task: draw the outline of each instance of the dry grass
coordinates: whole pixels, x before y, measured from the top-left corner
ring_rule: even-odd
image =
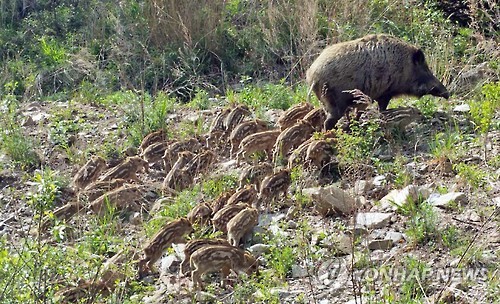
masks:
[[[217,50],[217,45],[221,38],[218,34],[217,30],[221,25],[224,11],[225,1],[214,0],[194,1],[162,0],[148,0],[147,5],[146,16],[149,23],[151,40],[157,46],[162,48],[171,45],[185,45],[192,47],[197,46],[212,51]]]

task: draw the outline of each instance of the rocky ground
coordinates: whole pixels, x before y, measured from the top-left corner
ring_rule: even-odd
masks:
[[[491,277],[498,276],[500,236],[499,227],[500,189],[498,161],[490,162],[500,154],[500,132],[495,130],[488,132],[487,142],[476,140],[471,132],[464,135],[455,148],[461,150],[460,159],[438,159],[429,152],[431,137],[446,125],[470,124],[467,108],[458,101],[451,101],[458,106],[407,126],[407,142],[389,142],[374,153],[374,158],[381,162],[392,163],[396,162],[409,178],[407,185],[396,184],[394,172],[339,168],[340,179],[318,182],[318,172],[306,172],[295,180],[289,192],[289,198],[281,201],[285,207],[262,213],[252,239],[244,245],[261,259],[261,272],[271,272],[268,252],[274,248],[292,247],[296,256],[290,270],[280,284],[266,288],[247,288],[252,293],[245,295],[245,282],[224,289],[218,286],[197,295],[190,290],[191,279],[180,276],[178,271],[183,245],[177,245],[161,260],[160,275],[145,278],[144,283],[154,287],[152,292],[131,296],[149,303],[190,302],[197,300],[229,302],[243,301],[254,298],[278,298],[281,303],[309,302],[320,303],[366,303],[371,299],[391,301],[391,296],[405,293],[405,282],[416,281],[430,303],[440,296],[447,303],[486,303],[498,298],[499,286]],[[44,166],[49,168],[68,182],[90,155],[100,151],[111,142],[133,154],[134,147],[127,148],[122,124],[123,108],[49,102],[25,105],[19,112],[25,134],[35,139],[39,144],[36,149]],[[36,236],[35,211],[26,201],[30,193],[36,192],[35,171],[24,173],[11,164],[7,156],[2,154],[0,178],[0,235],[17,247],[22,238]],[[458,234],[452,242],[463,242],[461,254],[446,248],[436,234],[430,234],[431,239],[418,243],[407,233],[415,214],[403,211],[409,200],[420,203],[428,202],[432,209],[434,230],[441,231],[454,227]],[[201,112],[181,107],[168,116],[169,124],[177,128],[183,122],[201,122],[205,130],[222,107],[218,106]],[[148,214],[137,214],[123,220],[124,239],[140,245],[147,239],[142,225],[150,219]],[[473,186],[453,167],[455,163],[473,164],[488,173],[480,186]],[[56,143],[55,120],[78,124],[78,130],[69,137],[70,145],[66,150]],[[219,155],[215,168],[202,180],[209,180],[211,175],[237,174],[243,168],[228,156]],[[154,171],[140,175],[142,182],[152,184],[162,182],[165,172]],[[56,208],[73,199],[74,194],[68,188],[59,195]],[[271,110],[264,114],[270,122],[275,122],[283,111]],[[85,223],[93,214],[83,214],[78,221],[82,226],[72,229],[88,229]],[[426,265],[425,271],[411,266],[416,259]],[[166,201],[158,191],[160,203]],[[79,239],[67,241],[68,247]],[[423,217],[423,222],[432,220]]]

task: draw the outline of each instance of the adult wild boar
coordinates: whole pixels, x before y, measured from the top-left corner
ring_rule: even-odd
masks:
[[[428,94],[440,97],[448,98],[449,94],[446,88],[432,73],[427,64],[422,50],[398,38],[384,34],[370,35],[351,41],[335,44],[325,48],[307,71],[307,82],[310,86],[308,97],[313,91],[324,106],[327,116],[324,126],[326,130],[332,129],[340,118],[351,108],[355,107],[354,101],[355,97],[349,91],[359,89],[367,95],[378,102],[379,110],[385,110],[391,98],[400,95],[410,95],[421,97]]]

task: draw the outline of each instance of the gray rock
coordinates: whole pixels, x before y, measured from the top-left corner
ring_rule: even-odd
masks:
[[[386,231],[381,229],[374,229],[370,235],[370,238],[373,239],[384,239],[385,235],[386,235]]]
[[[370,212],[368,213],[358,213],[356,217],[356,226],[364,227],[368,229],[374,229],[386,227],[389,222],[392,215],[392,213],[386,213]]]
[[[309,275],[307,270],[304,266],[295,264],[296,265],[292,265],[291,272],[292,270],[292,277],[295,278],[301,278],[306,277]]]
[[[265,244],[256,244],[246,249],[251,253],[251,254],[257,257],[261,256],[265,253],[269,253],[270,251],[270,246]]]
[[[395,244],[399,243],[400,241],[404,239],[404,235],[401,233],[393,231],[388,231],[383,239],[390,240]]]
[[[137,226],[142,224],[143,223],[142,219],[142,215],[138,212],[133,212],[129,217],[129,222],[133,225]]]
[[[171,254],[164,257],[161,261],[161,272],[164,273],[168,272],[173,273],[177,271],[179,267],[181,261],[180,260],[175,254]]]
[[[336,251],[337,255],[347,255],[352,253],[352,244],[351,238],[349,235],[345,234],[341,234],[339,235],[331,235],[328,237],[322,240],[320,245],[323,247],[330,248]]]
[[[354,236],[357,237],[365,236],[369,234],[369,230],[364,227],[358,226],[351,230],[354,232]]]
[[[302,193],[307,196],[311,197],[314,202],[314,210],[322,216],[326,216],[338,213],[346,215],[347,214],[351,214],[357,208],[357,204],[355,199],[345,191],[335,186],[331,185],[330,186],[324,187],[307,188],[302,190]]]
[[[393,246],[393,241],[389,239],[387,239],[382,240],[373,240],[369,242],[368,247],[371,250],[388,250],[392,248]]]
[[[291,220],[289,220],[288,223],[288,229],[295,229],[299,226],[298,225],[295,221]]]
[[[354,194],[360,196],[364,195],[373,188],[373,184],[371,182],[364,180],[359,180],[355,182],[354,189]]]
[[[372,182],[375,187],[380,187],[384,185],[385,185],[386,181],[386,176],[384,175],[379,175],[375,177],[374,176],[373,182]]]
[[[430,196],[430,191],[427,187],[423,186],[410,185],[400,190],[395,189],[390,192],[384,197],[380,201],[380,210],[395,210],[403,205],[410,199],[416,201],[421,197],[422,199],[426,199]]]
[[[329,278],[330,274],[331,273],[326,272],[324,273],[319,276],[318,275],[318,280],[321,281],[323,281]]]
[[[436,194],[438,195],[430,195],[428,199],[428,202],[434,206],[438,207],[442,207],[444,208],[449,207],[450,203],[455,202],[459,204],[464,204],[467,202],[467,198],[465,194],[461,192],[452,192],[442,195]]]
[[[467,104],[460,104],[462,105],[458,105],[453,108],[453,112],[460,113],[466,113],[470,112],[470,106]]]
[[[227,169],[235,167],[237,164],[237,160],[235,159],[231,159],[225,162],[220,163],[219,165],[223,170],[227,170]]]

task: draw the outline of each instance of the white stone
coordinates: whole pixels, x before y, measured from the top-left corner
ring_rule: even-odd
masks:
[[[460,104],[462,105],[458,105],[454,107],[453,112],[464,113],[470,112],[470,106],[467,104]]]
[[[320,242],[321,246],[334,249],[337,253],[337,255],[342,255],[342,254],[346,255],[352,253],[352,241],[350,236],[346,234],[342,234],[336,235],[332,234]]]
[[[246,249],[251,253],[251,254],[257,257],[261,256],[265,253],[271,252],[270,251],[270,246],[265,244],[256,244]]]
[[[392,215],[392,213],[391,213],[390,213],[368,212],[370,213],[358,213],[356,217],[356,226],[366,227],[368,229],[374,229],[386,227],[389,222]]]
[[[330,273],[326,272],[322,274],[323,275],[318,276],[318,280],[323,281],[327,279],[328,279],[328,278],[330,275]]]
[[[414,185],[410,185],[400,190],[397,189],[393,190],[380,200],[380,210],[395,210],[403,205],[410,199],[416,202],[420,197],[424,200],[428,198],[430,194],[430,190],[426,187],[422,187]]]
[[[235,159],[231,159],[225,162],[220,163],[220,167],[223,169],[226,169],[234,167],[237,165],[237,160]]]
[[[388,231],[386,234],[384,239],[393,240],[391,241],[395,244],[399,243],[403,238],[404,240],[404,235],[401,233],[393,231]]]
[[[359,180],[355,182],[354,190],[354,194],[360,196],[364,195],[373,188],[373,184],[365,180]]]
[[[374,177],[373,181],[373,185],[377,187],[380,187],[384,185],[386,181],[386,176],[384,175],[379,175],[375,177]]]
[[[180,263],[180,261],[176,254],[171,254],[166,256],[161,259],[161,272],[164,273],[171,272],[171,267],[179,263]]]
[[[455,202],[459,204],[464,204],[467,202],[467,198],[465,194],[461,192],[452,192],[442,195],[432,195],[428,198],[428,202],[434,206],[439,207],[448,207],[450,203]]]

